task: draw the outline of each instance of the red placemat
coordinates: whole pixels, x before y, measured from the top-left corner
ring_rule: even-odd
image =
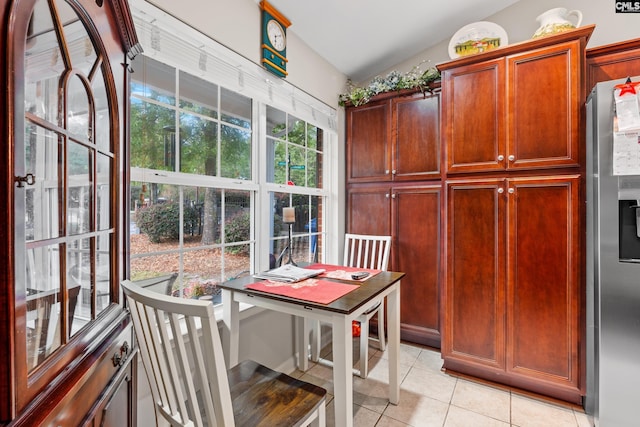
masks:
[[[362,279],[357,280],[357,282],[363,282],[380,273],[382,270],[353,267],[317,263],[303,268],[308,269],[323,269],[326,271],[316,277],[323,278],[330,278],[334,279],[354,281],[351,277],[351,274],[355,272],[370,272],[369,276]]]
[[[280,295],[302,300],[307,301],[324,304],[328,304],[337,299],[356,289],[359,285],[340,283],[320,280],[312,278],[293,283],[274,282],[266,280],[250,284],[245,287],[248,289],[255,290],[272,294]]]

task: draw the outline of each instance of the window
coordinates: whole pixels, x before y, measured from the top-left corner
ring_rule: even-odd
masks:
[[[131,163],[133,181],[131,185],[131,250],[130,273],[134,281],[178,272],[171,294],[186,297],[213,295],[215,302],[221,302],[216,283],[253,272],[256,260],[252,259],[255,241],[251,236],[259,217],[254,214],[252,201],[260,194],[252,171],[259,169],[252,145],[253,130],[258,121],[253,116],[251,99],[141,54],[133,62],[134,70],[131,85]],[[313,262],[319,259],[323,196],[315,194],[322,186],[323,130],[283,111],[266,105],[266,138],[263,144],[267,159],[265,187],[271,215],[270,233],[257,233],[261,237],[270,239],[269,268],[286,262],[289,226],[282,222],[282,207],[294,206],[297,212],[296,221],[292,226],[291,257],[297,262]]]
[[[131,182],[131,279],[138,280],[179,272],[172,294],[188,297],[196,297],[211,293],[219,301],[216,284],[250,271],[252,201],[255,191],[237,189],[238,182],[230,179],[250,182],[252,175],[252,103],[250,99],[148,57],[140,56],[132,62],[136,70],[131,85],[131,165],[136,181]]]
[[[269,207],[271,205],[270,246],[272,255],[270,264],[271,268],[289,261],[289,257],[295,262],[316,262],[320,260],[319,242],[323,201],[324,197],[308,194],[307,190],[322,189],[323,139],[324,133],[321,129],[271,106],[266,106],[266,121],[267,171],[267,183],[272,184],[286,184],[284,188],[280,186],[268,192]],[[289,226],[283,222],[282,213],[284,207],[295,207],[295,222]],[[288,247],[289,231],[291,231],[291,248]]]
[[[276,81],[264,70],[144,1],[131,0],[130,5],[144,52],[133,63],[130,103],[131,117],[131,241],[130,274],[133,280],[178,273],[171,293],[195,298],[203,293],[216,295],[216,285],[221,281],[268,268],[283,260],[289,229],[282,221],[282,207],[296,206],[296,221],[291,228],[294,260],[311,262],[322,259],[325,216],[331,193],[325,174],[329,173],[325,160],[328,150],[337,140],[334,110],[282,80]]]

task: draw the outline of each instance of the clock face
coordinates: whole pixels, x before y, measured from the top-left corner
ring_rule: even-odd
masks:
[[[275,49],[279,51],[283,51],[286,47],[286,38],[284,30],[282,26],[276,21],[272,19],[268,21],[267,26],[267,32],[268,38],[271,44]]]

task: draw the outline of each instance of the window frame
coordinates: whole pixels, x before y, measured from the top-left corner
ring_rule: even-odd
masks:
[[[320,170],[322,174],[318,188],[308,187],[301,185],[286,185],[270,182],[267,178],[267,164],[269,156],[267,139],[266,118],[268,108],[282,109],[253,99],[248,93],[242,93],[252,100],[251,141],[251,179],[247,180],[177,172],[178,166],[174,167],[174,171],[160,170],[130,166],[130,181],[192,187],[208,187],[217,189],[246,191],[250,193],[251,204],[250,273],[270,268],[270,243],[272,239],[269,231],[271,227],[271,215],[264,215],[269,209],[270,194],[274,192],[295,195],[321,197],[323,206],[328,206],[330,202],[327,173],[334,168],[325,166],[326,151],[337,142],[337,135],[317,124],[305,120],[306,124],[322,130],[324,139],[322,149],[304,147],[308,150],[321,151],[323,164]],[[174,111],[174,118],[176,122],[180,119],[181,109],[179,101],[180,95],[179,85],[176,84],[175,105],[162,104]],[[176,81],[185,73],[189,74],[192,70],[173,64],[165,64],[173,68]],[[145,102],[154,102],[148,98],[132,94],[131,97]],[[220,127],[223,123],[222,112],[218,110],[216,120]],[[322,224],[326,224],[326,211],[323,207],[323,218],[317,221]],[[323,239],[327,231],[317,230],[318,239]],[[299,118],[295,112],[283,111],[289,117]],[[233,92],[232,90],[211,82],[217,85],[218,95],[224,89]],[[141,258],[133,254],[132,259]],[[319,254],[320,258],[324,260],[324,254]],[[153,256],[152,252],[143,256]],[[217,171],[221,170],[220,163]]]

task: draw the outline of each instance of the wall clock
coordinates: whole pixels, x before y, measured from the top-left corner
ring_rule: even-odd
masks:
[[[261,62],[265,69],[280,77],[287,77],[286,67],[288,60],[286,56],[287,41],[286,28],[291,25],[290,21],[265,0],[260,1],[260,8],[262,12],[261,25],[262,29],[261,34],[261,45],[262,57]]]

